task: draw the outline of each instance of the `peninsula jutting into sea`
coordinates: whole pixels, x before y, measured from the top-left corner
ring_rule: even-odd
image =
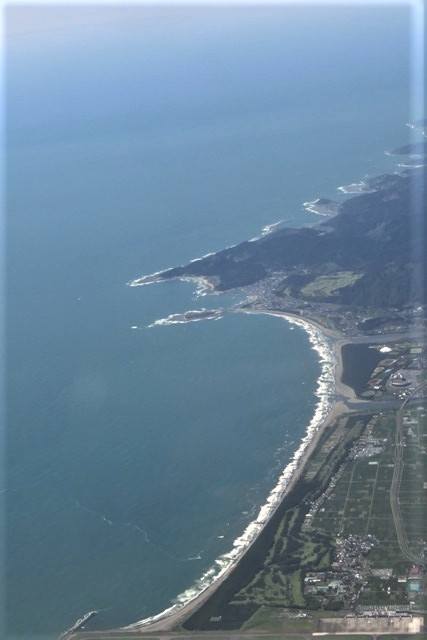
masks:
[[[285,633],[306,640],[312,632],[331,634],[333,617],[348,634],[377,603],[395,607],[402,626],[387,629],[398,640],[423,605],[424,553],[424,410],[417,397],[425,370],[424,302],[414,291],[422,277],[422,215],[407,225],[410,210],[420,211],[427,129],[422,106],[421,13],[418,2],[105,3],[95,7],[74,3],[18,3],[4,9],[6,218],[5,399],[6,442],[0,496],[4,509],[4,602],[0,638],[58,640],[59,634],[119,638],[145,634],[156,640],[194,637],[206,629],[220,640],[260,631],[265,640],[276,640]]]
[[[417,264],[416,244],[421,245],[425,238],[411,232],[419,225],[425,235],[425,229],[417,218],[422,212],[412,210],[412,194],[421,191],[426,172],[422,167],[410,170],[370,179],[361,183],[361,194],[347,199],[335,207],[336,214],[317,224],[301,228],[280,228],[256,240],[243,242],[235,246],[193,261],[187,265],[173,268],[133,280],[129,285],[136,286],[174,279],[195,279],[216,293],[244,287],[249,299],[246,308],[261,307],[301,314],[306,319],[318,314],[332,326],[344,332],[362,332],[375,322],[377,326],[400,322],[404,324],[409,315],[405,307],[422,301],[425,294],[425,283],[420,279],[422,265]],[[352,308],[351,318],[346,318],[343,310]],[[381,319],[373,310],[381,308]]]
[[[245,299],[229,309],[190,311],[154,322],[153,326],[221,318],[224,313],[268,313],[303,325],[322,360],[323,370],[319,383],[317,412],[300,446],[254,523],[243,535],[234,552],[225,556],[219,573],[165,612],[122,629],[122,633],[170,631],[181,627],[188,630],[245,629],[246,624],[266,624],[261,611],[267,608],[269,624],[277,619],[277,606],[284,610],[280,620],[297,616],[304,620],[315,611],[344,611],[343,631],[363,632],[367,609],[362,607],[378,598],[377,581],[388,580],[384,605],[392,604],[404,622],[391,629],[403,632],[420,630],[420,623],[403,616],[424,602],[420,579],[425,567],[423,534],[403,519],[415,509],[411,501],[404,503],[399,497],[404,459],[411,469],[411,463],[396,443],[409,437],[416,425],[418,436],[411,444],[413,457],[423,445],[427,422],[423,401],[426,374],[424,257],[416,249],[425,244],[426,232],[421,222],[425,207],[414,208],[415,194],[419,194],[427,174],[425,168],[412,169],[367,179],[359,184],[339,188],[342,193],[358,193],[339,203],[324,198],[304,205],[320,206],[327,219],[311,226],[291,229],[274,226],[268,234],[180,266],[134,280],[129,286],[139,286],[175,279],[196,281],[202,294],[238,289]],[[312,629],[333,632],[335,626],[324,614],[312,622]],[[366,489],[351,502],[356,466]],[[415,463],[410,482],[426,484],[425,473]],[[388,510],[384,510],[382,492],[387,495]],[[337,492],[346,499],[335,504]],[[390,525],[397,533],[388,540]],[[352,611],[352,623],[348,623],[348,611]],[[403,464],[390,464],[392,457]],[[422,238],[413,232],[422,228]],[[374,512],[383,510],[381,519]]]
[[[236,555],[232,553],[215,580],[184,602],[159,615],[128,626],[129,631],[173,630],[181,625],[188,629],[239,628],[262,607],[286,603],[290,610],[328,609],[329,605],[338,610],[360,605],[364,581],[354,577],[356,568],[361,574],[372,566],[365,559],[381,538],[381,530],[360,532],[346,541],[338,536],[346,529],[351,530],[353,519],[363,515],[362,510],[343,522],[335,540],[330,527],[313,530],[313,521],[347,471],[352,460],[372,458],[387,451],[379,434],[391,428],[396,409],[424,396],[423,372],[425,361],[424,266],[416,247],[425,246],[426,232],[421,220],[425,208],[413,209],[414,194],[421,191],[427,170],[418,167],[406,171],[365,179],[358,184],[339,187],[340,193],[355,194],[340,203],[322,198],[303,205],[309,210],[327,216],[327,220],[301,228],[274,227],[265,235],[174,268],[133,280],[129,286],[138,286],[178,279],[196,281],[203,292],[218,293],[238,289],[246,298],[228,312],[269,313],[303,325],[324,362],[319,391],[318,413],[264,511]],[[221,318],[226,309],[204,310],[172,315],[156,322],[152,326]],[[326,597],[311,584],[334,582]],[[406,554],[406,558],[424,565],[423,553]],[[392,151],[400,155],[411,154],[415,148],[410,145]],[[353,558],[353,568],[338,560],[344,553]],[[392,515],[397,529],[402,515],[392,505]],[[292,546],[284,542],[286,532],[300,542]],[[335,378],[332,393],[328,382],[332,364]],[[404,564],[404,534],[398,539]],[[419,226],[424,236],[413,235]],[[371,518],[374,498],[372,494],[369,513]],[[371,467],[380,463],[369,460]]]

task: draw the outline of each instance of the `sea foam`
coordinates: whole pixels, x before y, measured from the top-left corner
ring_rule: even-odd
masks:
[[[202,594],[210,586],[224,575],[242,556],[248,547],[257,537],[282,500],[296,471],[303,456],[329,412],[334,401],[335,387],[335,371],[336,363],[335,356],[331,342],[319,328],[305,320],[279,312],[258,310],[245,310],[244,313],[257,313],[270,315],[282,318],[292,325],[297,325],[306,332],[313,349],[318,353],[321,367],[321,371],[317,384],[316,395],[318,399],[313,417],[308,426],[298,448],[293,455],[291,460],[283,470],[276,484],[269,494],[265,503],[261,506],[255,519],[249,523],[241,535],[234,540],[232,548],[226,553],[218,557],[212,566],[208,569],[186,590],[177,596],[171,607],[166,609],[158,614],[124,627],[128,629],[146,626],[167,618],[180,610]]]

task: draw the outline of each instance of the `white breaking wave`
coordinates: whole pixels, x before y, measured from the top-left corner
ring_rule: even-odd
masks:
[[[128,282],[127,281],[127,286],[133,287],[150,285],[168,281],[170,280],[158,277],[170,270],[170,267],[157,272],[136,278]],[[204,295],[206,291],[210,290],[213,288],[209,281],[201,276],[186,276],[177,278],[178,279],[185,282],[191,282],[196,281],[198,285],[198,288],[196,292],[197,295]],[[197,258],[190,260],[190,264],[199,262],[206,258],[215,255],[214,251]],[[231,245],[228,249],[234,248],[237,245]],[[201,290],[199,293],[199,287],[200,286]],[[179,265],[182,267],[185,265]]]
[[[204,321],[205,320],[218,320],[223,318],[220,312],[216,313],[212,312],[212,315],[199,317],[200,316],[188,317],[187,314],[195,314],[200,312],[202,313],[207,310],[203,309],[201,310],[195,310],[189,311],[184,314],[172,314],[165,318],[159,319],[153,323],[147,326],[147,328],[153,328],[159,326],[166,326],[170,325],[191,323]]]
[[[200,261],[208,257],[215,255],[215,253],[214,252],[210,252],[199,258],[196,258],[190,261],[190,263],[195,263]]]
[[[265,226],[261,229],[261,235],[250,238],[247,242],[252,243],[257,241],[261,239],[261,238],[274,232],[276,228],[283,224],[286,221],[283,219],[273,223],[269,224]],[[230,247],[228,248],[232,248],[234,247]],[[232,245],[235,246],[237,245]]]
[[[328,413],[334,401],[336,360],[331,343],[319,329],[305,320],[279,313],[265,311],[243,311],[247,313],[262,313],[279,317],[294,325],[301,327],[306,331],[313,349],[318,353],[321,366],[321,373],[318,379],[316,394],[318,400],[314,415],[298,448],[280,476],[278,481],[270,493],[265,504],[259,509],[257,517],[248,525],[240,537],[234,540],[232,549],[215,560],[214,564],[189,588],[177,596],[172,606],[160,613],[127,626],[123,629],[131,629],[137,627],[145,626],[166,618],[177,612],[192,601],[223,575],[234,564],[238,561],[248,547],[259,534],[281,501],[298,466],[300,461]]]
[[[363,180],[359,183],[350,183],[352,184],[337,187],[337,190],[344,194],[363,193],[361,194],[368,193],[372,193],[376,191],[376,189],[371,187]]]
[[[321,199],[319,198],[312,201],[303,202],[303,206],[305,210],[316,215],[319,215],[325,217],[331,217],[332,213],[324,212],[318,209],[319,203],[321,203]]]
[[[427,165],[421,161],[419,164],[401,163],[397,165],[398,167],[403,168],[421,168]]]
[[[283,219],[276,222],[267,225],[262,228],[262,234],[263,236],[267,235],[271,233],[279,226],[285,221]]]
[[[197,282],[197,288],[195,294],[197,298],[208,294],[213,295],[218,293],[214,291],[214,287],[210,279],[202,276],[196,276],[186,275],[188,276],[178,277],[177,279],[184,282]],[[158,278],[158,277],[171,269],[167,268],[156,272],[136,278],[126,283],[127,286],[134,287],[151,285],[169,281],[169,279]],[[284,222],[284,220],[280,220],[276,222],[265,226],[262,230],[262,236],[266,235],[274,231],[275,228]],[[201,261],[206,258],[216,255],[216,252],[210,252],[198,258],[193,259],[187,264],[193,264]],[[226,247],[221,251],[226,251],[235,248],[238,244],[233,244]],[[260,237],[256,237],[248,241],[252,242],[260,239]],[[182,267],[185,265],[179,265]]]
[[[165,269],[151,274],[134,279],[128,282],[127,285],[131,287],[143,286],[155,283],[159,283],[164,280],[156,280],[157,277],[164,273]]]
[[[186,276],[178,279],[184,282],[196,282],[197,288],[196,286],[195,297],[197,298],[202,297],[208,294],[211,295],[217,294],[214,290],[214,286],[208,279],[201,276]]]
[[[167,318],[157,320],[153,323],[147,326],[147,328],[152,328],[156,326],[164,326],[178,324],[183,324],[199,322],[207,320],[219,320],[223,318],[222,314],[221,316],[216,316],[199,318],[185,319],[179,319],[175,320],[170,316]]]

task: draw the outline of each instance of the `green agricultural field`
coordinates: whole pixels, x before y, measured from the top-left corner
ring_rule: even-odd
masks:
[[[396,574],[404,572],[409,562],[402,556],[398,542],[390,504],[390,488],[394,471],[394,443],[396,424],[395,414],[382,415],[371,436],[383,442],[384,450],[371,458],[358,458],[349,464],[331,495],[319,511],[313,521],[313,527],[335,534],[373,534],[381,543],[372,550],[369,557],[373,567],[378,568],[390,567],[395,569]],[[399,503],[409,542],[415,552],[420,553],[427,544],[427,420],[425,409],[420,406],[407,409],[404,415],[404,445],[403,452],[404,470],[398,493]]]
[[[354,416],[338,420],[335,425],[326,432],[308,466],[302,482],[307,488],[307,497],[288,510],[277,528],[272,543],[262,567],[248,584],[235,593],[231,605],[236,606],[278,607],[303,608],[307,606],[306,598],[303,593],[303,578],[306,571],[321,571],[329,568],[333,559],[334,545],[329,533],[312,530],[303,530],[302,525],[308,509],[309,495],[317,495],[322,486],[326,487],[334,470],[339,466],[352,442],[360,436],[369,417]]]
[[[315,630],[318,618],[328,610],[329,603],[319,603],[309,594],[304,595],[304,577],[307,572],[321,572],[329,569],[335,555],[337,533],[346,536],[354,534],[375,536],[379,542],[369,553],[369,563],[373,569],[392,568],[394,574],[386,580],[374,575],[370,576],[360,596],[362,605],[400,603],[406,599],[406,583],[398,580],[413,563],[403,557],[399,544],[390,503],[390,489],[395,467],[396,413],[386,412],[377,417],[367,414],[354,414],[338,418],[321,436],[315,451],[294,490],[285,499],[271,524],[253,547],[254,558],[250,565],[239,564],[240,573],[231,574],[230,587],[223,597],[218,589],[217,600],[210,600],[185,623],[185,630],[207,629],[215,638],[216,632],[210,625],[210,618],[220,616],[225,629],[240,628],[239,637],[252,634],[266,635],[273,640],[279,635],[296,634],[307,636]],[[402,430],[404,470],[398,492],[399,502],[410,545],[418,553],[427,541],[427,410],[413,405],[405,411]],[[320,498],[326,489],[328,497],[322,500],[311,524],[306,522],[311,505]],[[302,609],[310,609],[308,618],[297,618]],[[227,638],[228,631],[218,631],[217,638]],[[161,634],[153,634],[152,640],[164,640]],[[87,639],[101,636],[86,633]],[[335,484],[329,484],[332,477],[336,477]],[[372,446],[378,447],[373,455]]]
[[[301,293],[304,297],[315,298],[322,298],[334,296],[339,290],[352,285],[363,276],[363,274],[351,272],[352,271],[340,271],[333,275],[321,276],[317,277],[314,281],[305,286],[301,289]]]
[[[403,417],[403,426],[404,448],[403,452],[404,470],[399,489],[399,501],[402,517],[405,523],[407,535],[410,544],[416,553],[422,553],[427,541],[427,523],[426,519],[427,511],[427,419],[425,407],[421,405],[406,410]]]
[[[382,417],[376,425],[372,433],[372,437],[382,440],[385,450],[381,453],[369,458],[358,458],[349,464],[337,484],[333,492],[314,518],[313,527],[332,533],[365,535],[370,534],[381,540],[381,545],[375,548],[370,555],[375,567],[380,568],[393,566],[399,554],[399,549],[392,516],[389,497],[390,486],[393,473],[393,437],[395,420],[393,413]]]

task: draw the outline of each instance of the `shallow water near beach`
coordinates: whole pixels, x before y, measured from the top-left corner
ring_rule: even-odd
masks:
[[[192,596],[224,567],[237,541],[253,522],[297,450],[319,406],[320,357],[304,328],[275,317],[225,312],[220,320],[146,328],[157,320],[190,309],[232,307],[242,294],[195,297],[195,283],[170,282],[148,287],[128,287],[128,281],[258,235],[265,226],[282,219],[293,227],[318,221],[300,205],[317,197],[337,197],[336,187],[394,168],[395,162],[383,150],[406,142],[408,114],[406,12],[389,12],[386,38],[382,29],[382,12],[355,11],[348,17],[331,27],[329,15],[320,29],[310,27],[300,13],[213,11],[148,15],[141,19],[111,21],[92,10],[82,19],[77,9],[62,31],[60,9],[51,7],[43,18],[44,31],[29,30],[18,11],[9,10],[6,36],[8,49],[7,242],[8,256],[7,451],[5,487],[7,538],[7,621],[9,634],[55,636],[88,610],[100,610],[90,628],[119,627],[149,617]],[[346,42],[346,56],[331,63],[334,48]],[[330,376],[323,380],[322,393],[330,393]],[[309,46],[311,33],[319,46]]]

